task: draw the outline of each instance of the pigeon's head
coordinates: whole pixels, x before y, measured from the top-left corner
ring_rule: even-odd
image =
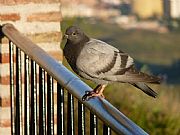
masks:
[[[84,33],[79,27],[75,26],[69,26],[71,27],[67,28],[63,38],[66,39],[72,43],[74,43],[75,44],[80,42],[86,39],[87,37]]]

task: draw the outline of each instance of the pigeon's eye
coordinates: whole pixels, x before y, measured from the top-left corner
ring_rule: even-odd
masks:
[[[77,34],[74,32],[71,34],[74,36]]]

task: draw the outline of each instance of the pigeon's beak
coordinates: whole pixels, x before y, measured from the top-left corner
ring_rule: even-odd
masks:
[[[64,39],[68,39],[68,35],[66,34],[64,34],[63,39],[64,41]]]

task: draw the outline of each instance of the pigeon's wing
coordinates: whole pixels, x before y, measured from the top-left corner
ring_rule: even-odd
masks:
[[[109,81],[120,82],[126,82],[130,83],[143,82],[151,83],[155,83],[159,84],[161,81],[162,80],[158,77],[151,75],[146,74],[136,70],[133,66],[127,70],[124,74],[118,75],[112,75],[104,76],[103,79],[108,81],[109,79]]]
[[[140,82],[159,83],[160,79],[154,76],[148,75],[144,73],[137,71],[134,67],[134,62],[132,58],[127,54],[108,44],[99,40],[93,39],[90,40],[90,41],[86,43],[80,54],[78,58],[77,57],[76,65],[79,71],[79,74],[85,78],[96,78],[102,80],[110,81],[115,82],[131,82],[129,83]]]
[[[133,60],[128,54],[123,52],[112,46],[102,41],[94,39],[91,39],[90,41],[86,43],[79,56],[77,59],[76,65],[79,70],[93,77],[97,77],[99,78],[103,76],[123,74],[134,64]]]

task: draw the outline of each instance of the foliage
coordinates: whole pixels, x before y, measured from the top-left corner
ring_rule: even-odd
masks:
[[[157,89],[159,94],[158,98],[156,99],[149,97],[135,88],[126,84],[113,84],[108,87],[105,92],[106,98],[120,110],[127,116],[131,119],[146,131],[152,135],[171,135],[178,135],[180,132],[180,126],[179,128],[180,120],[180,111],[179,98],[179,94],[176,95],[176,94],[175,90],[178,88],[172,88],[168,86],[164,85],[165,86],[150,86],[153,88]]]

